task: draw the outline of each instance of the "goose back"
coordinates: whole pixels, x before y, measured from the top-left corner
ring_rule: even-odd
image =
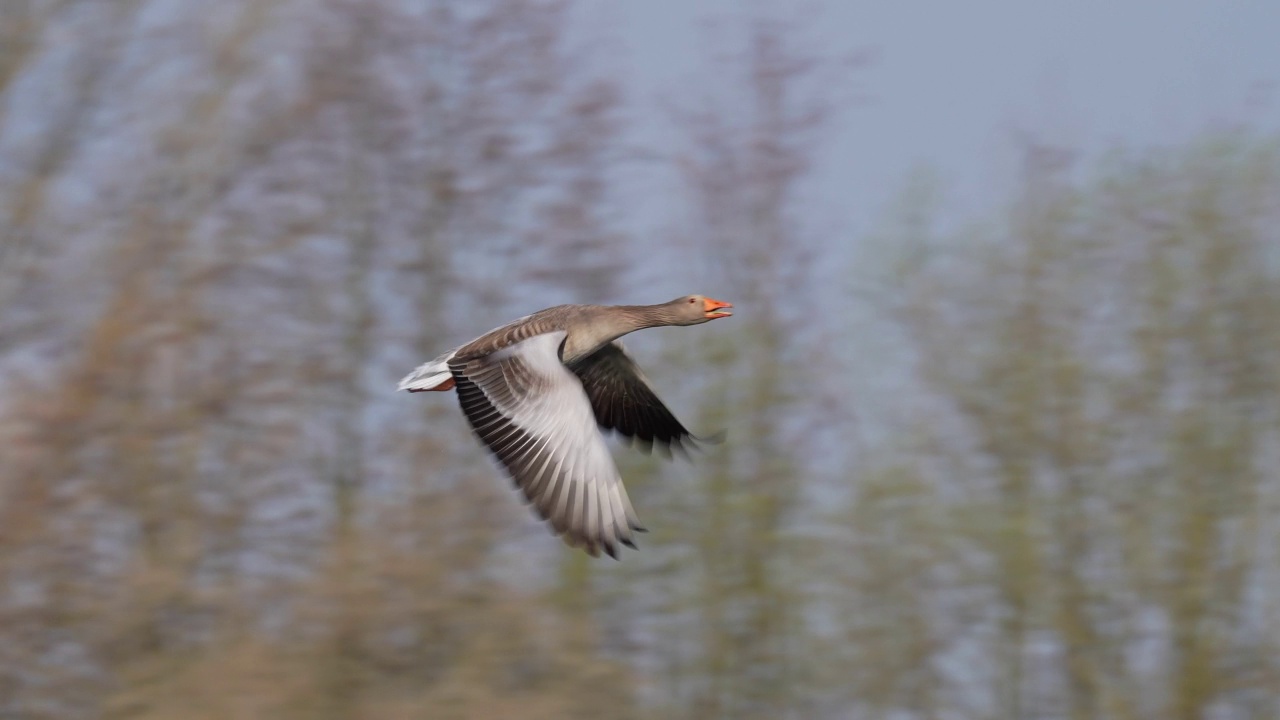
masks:
[[[619,337],[639,329],[668,324],[674,321],[661,312],[662,306],[559,305],[523,317],[487,333],[458,349],[454,356],[455,360],[464,361],[488,355],[538,335],[562,331],[566,333],[560,352],[562,361],[568,364],[589,356]]]

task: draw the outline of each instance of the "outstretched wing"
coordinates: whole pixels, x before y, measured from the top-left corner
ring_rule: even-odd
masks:
[[[683,443],[697,440],[662,402],[637,365],[619,342],[613,342],[568,367],[580,380],[589,400],[597,422],[601,427],[615,431],[626,438],[636,440],[646,452],[656,441],[663,450],[673,448],[683,450]]]
[[[571,545],[584,547],[594,557],[602,549],[615,558],[618,543],[634,547],[631,530],[641,530],[617,470],[597,426],[581,382],[561,363],[560,350],[566,332],[558,331],[534,336],[485,356],[449,364],[464,413],[479,438],[500,461],[537,512]]]

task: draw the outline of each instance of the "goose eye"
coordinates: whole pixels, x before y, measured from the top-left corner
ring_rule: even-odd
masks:
[[[690,303],[694,303],[696,302],[696,298],[692,298],[692,297],[687,301]]]

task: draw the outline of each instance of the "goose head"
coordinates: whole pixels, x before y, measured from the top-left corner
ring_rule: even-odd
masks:
[[[691,325],[703,323],[713,319],[728,317],[733,314],[725,309],[733,307],[732,303],[717,300],[701,295],[694,294],[681,297],[674,300],[669,303],[673,310],[679,325]]]

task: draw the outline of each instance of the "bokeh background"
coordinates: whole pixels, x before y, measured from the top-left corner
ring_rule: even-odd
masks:
[[[1280,79],[1280,5],[1271,2],[925,3],[428,0],[3,0],[0,4],[0,718],[767,718],[1231,720],[1280,716],[1280,120],[1270,84]],[[550,537],[471,437],[452,396],[396,394],[395,382],[416,364],[509,319],[560,301],[656,303],[691,291],[735,302],[736,317],[700,327],[639,332],[628,343],[671,406],[696,432],[728,434],[686,464],[619,448],[616,456],[649,534],[619,562],[591,559]]]

